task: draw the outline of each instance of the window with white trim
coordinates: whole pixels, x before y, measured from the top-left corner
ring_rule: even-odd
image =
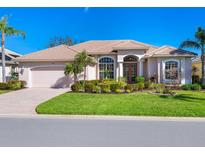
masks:
[[[102,57],[104,58],[100,58],[99,63],[99,78],[102,79],[109,79],[107,78],[112,79],[114,78],[114,60],[112,58],[108,57]]]
[[[168,80],[174,80],[178,79],[179,73],[179,65],[177,61],[170,60],[170,61],[165,62],[165,79]]]

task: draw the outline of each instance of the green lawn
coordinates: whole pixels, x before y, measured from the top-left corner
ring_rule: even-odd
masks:
[[[0,90],[0,94],[6,93],[12,91],[10,90]]]
[[[205,117],[205,92],[181,91],[177,91],[177,96],[164,97],[157,95],[150,94],[146,93],[141,93],[141,92],[133,94],[97,94],[75,93],[66,93],[62,95],[56,97],[46,102],[39,105],[36,109],[37,112],[41,114],[56,114],[89,115],[129,115],[162,116],[182,116]]]

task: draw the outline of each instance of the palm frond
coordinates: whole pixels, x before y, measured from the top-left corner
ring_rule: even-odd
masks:
[[[25,34],[26,35],[24,31],[14,29],[13,27],[7,27],[5,30],[5,34],[9,36],[14,35],[20,35],[24,38],[25,38]]]
[[[185,40],[187,41],[182,42],[179,47],[180,48],[191,48],[200,49],[201,47],[199,43],[195,41],[189,40]]]
[[[205,30],[203,28],[199,27],[198,27],[197,31],[195,33],[195,37],[199,42],[204,43],[205,41]]]

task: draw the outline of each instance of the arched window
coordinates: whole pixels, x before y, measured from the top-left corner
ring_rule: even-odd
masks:
[[[169,60],[171,61],[166,61],[165,64],[165,79],[168,80],[174,80],[178,79],[179,75],[179,66],[178,61]]]
[[[131,56],[128,56],[124,57],[124,62],[136,62],[138,60],[137,57],[133,56],[129,55]]]
[[[113,79],[114,77],[114,60],[112,58],[108,57],[102,57],[104,58],[100,58],[99,63],[99,75],[100,79],[106,79],[108,78]]]

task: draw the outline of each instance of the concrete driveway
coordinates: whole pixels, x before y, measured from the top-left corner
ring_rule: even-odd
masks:
[[[16,91],[3,94],[0,95],[0,114],[36,114],[35,109],[36,106],[41,103],[45,101],[68,91],[68,89],[61,89],[43,88],[28,88],[26,89],[18,90]]]

